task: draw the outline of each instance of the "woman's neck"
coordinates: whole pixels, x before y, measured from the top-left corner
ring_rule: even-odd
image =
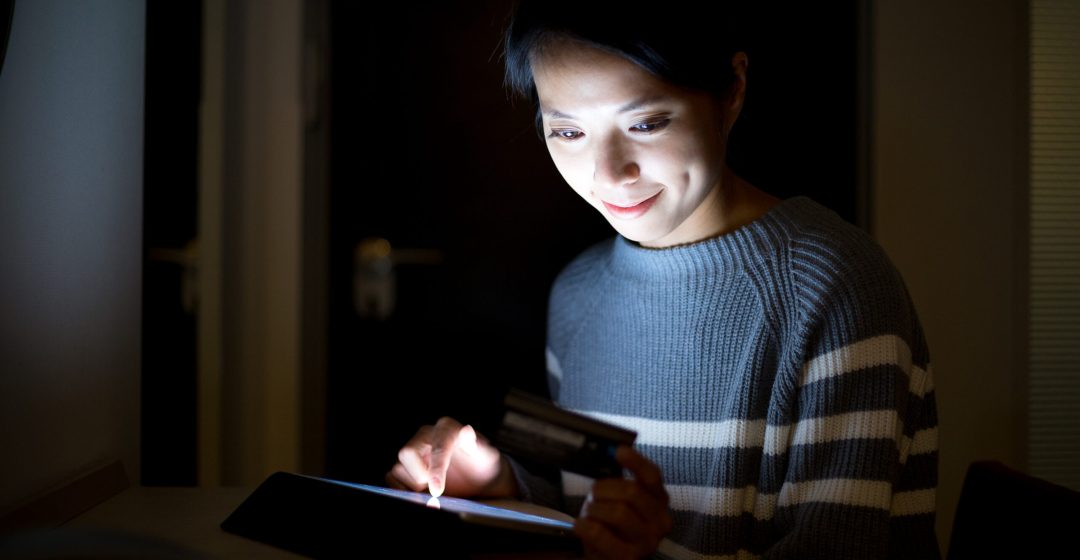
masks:
[[[732,186],[724,196],[723,207],[720,211],[723,217],[719,225],[719,231],[714,235],[720,235],[730,232],[756,220],[782,200],[763,191],[743,179],[738,177],[725,166],[725,182]],[[732,180],[727,182],[728,177]]]
[[[688,219],[686,225],[699,231],[691,240],[679,244],[688,244],[720,236],[735,230],[759,218],[781,200],[759,189],[736,175],[728,166],[724,165],[721,180],[709,193],[692,215]],[[642,247],[657,249],[665,248],[665,246],[655,246],[650,244],[638,243]]]

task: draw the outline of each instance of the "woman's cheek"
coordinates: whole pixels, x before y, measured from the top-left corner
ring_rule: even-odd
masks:
[[[580,196],[590,204],[596,207],[600,207],[600,201],[592,194],[591,175],[580,164],[567,160],[556,160],[555,163],[558,170],[566,183]]]
[[[581,187],[575,186],[574,191],[587,203],[598,210],[602,210],[602,202],[595,196],[590,188],[586,187]]]
[[[580,171],[579,166],[575,165],[571,159],[557,154],[554,151],[551,153],[553,162],[563,179],[576,190],[580,190]]]

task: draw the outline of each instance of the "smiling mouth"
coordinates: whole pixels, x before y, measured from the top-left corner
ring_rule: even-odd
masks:
[[[624,204],[607,203],[607,204],[620,208],[632,208],[643,202],[645,200],[636,203]]]
[[[619,218],[630,219],[636,218],[648,211],[663,191],[661,190],[652,196],[646,199],[628,206],[617,205],[606,201],[602,201],[604,205],[611,214]]]

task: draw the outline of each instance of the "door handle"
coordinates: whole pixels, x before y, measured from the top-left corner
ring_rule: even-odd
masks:
[[[198,308],[199,295],[198,290],[198,273],[199,261],[198,238],[193,238],[182,249],[164,248],[149,248],[147,252],[147,259],[152,261],[172,263],[178,265],[181,274],[180,289],[181,304],[185,312],[190,315],[195,314]]]
[[[386,320],[392,315],[396,302],[396,271],[399,265],[434,265],[441,264],[445,258],[443,252],[437,249],[405,248],[394,247],[387,239],[379,237],[368,237],[359,242],[354,251],[354,285],[353,302],[356,313],[363,318]]]

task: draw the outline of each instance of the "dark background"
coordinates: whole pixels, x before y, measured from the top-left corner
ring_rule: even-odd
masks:
[[[141,482],[146,485],[194,485],[197,481],[196,316],[182,307],[181,295],[184,263],[162,256],[175,255],[197,236],[198,114],[201,79],[201,2],[147,2],[144,138],[143,278],[142,379]]]

